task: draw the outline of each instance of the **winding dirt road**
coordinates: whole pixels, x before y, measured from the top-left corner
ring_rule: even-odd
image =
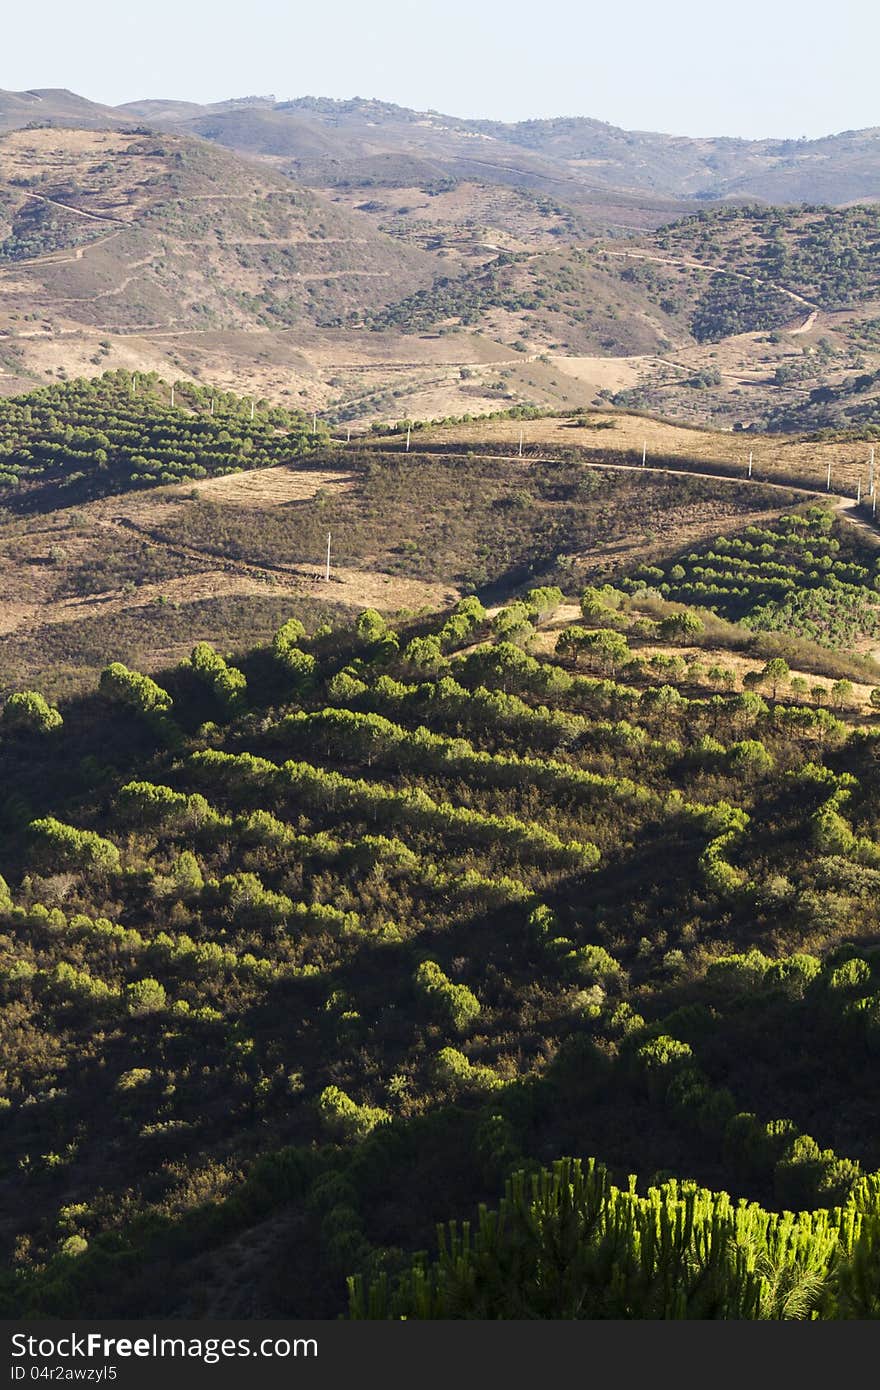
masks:
[[[757,276],[723,267],[708,265],[699,261],[663,257],[652,253],[630,250],[615,250],[603,249],[603,253],[612,256],[634,259],[665,265],[694,269],[717,275],[726,275],[772,289],[812,311],[812,323],[819,312],[819,306],[793,291]],[[801,332],[807,331],[807,327],[802,325]]]

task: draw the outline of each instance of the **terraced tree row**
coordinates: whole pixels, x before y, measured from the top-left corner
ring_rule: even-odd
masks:
[[[328,442],[324,427],[314,433],[304,415],[259,402],[258,414],[251,403],[233,394],[189,382],[165,383],[154,373],[135,374],[119,369],[92,381],[78,380],[39,389],[27,395],[0,401],[0,494],[11,495],[36,483],[51,483],[69,490],[99,494],[268,466],[299,458]]]
[[[91,697],[56,709],[23,691],[0,722],[3,831],[0,894],[0,1020],[4,1060],[0,1162],[28,1196],[6,1214],[8,1271],[0,1281],[4,1312],[83,1313],[203,1311],[204,1270],[226,1242],[284,1209],[300,1223],[295,1271],[281,1240],[259,1274],[264,1307],[326,1315],[342,1312],[350,1274],[356,1314],[448,1315],[496,1304],[450,1302],[437,1272],[407,1273],[439,1220],[467,1217],[519,1168],[534,1172],[563,1153],[607,1162],[612,1185],[670,1175],[765,1204],[747,1220],[723,1197],[700,1196],[699,1221],[757,1222],[755,1241],[792,1241],[791,1278],[813,1270],[813,1236],[822,1289],[784,1314],[840,1313],[826,1298],[835,1241],[854,1259],[859,1231],[873,1220],[880,1141],[867,1103],[856,1126],[840,1118],[865,1084],[857,1060],[874,1039],[879,823],[877,733],[821,709],[750,691],[705,690],[674,666],[660,685],[649,665],[624,654],[614,676],[577,669],[587,657],[554,616],[563,594],[544,586],[491,617],[475,600],[394,627],[371,609],[345,628],[308,630],[294,614],[267,647],[227,658],[200,642],[185,663],[151,677],[111,662]],[[625,593],[588,591],[576,629],[634,641]],[[725,1269],[720,1308],[764,1317],[779,1306],[760,1282]],[[667,1309],[694,1308],[675,1264]],[[673,1190],[631,1211],[680,1211]],[[540,658],[517,643],[550,642]],[[808,1213],[842,1202],[852,1214]],[[592,1259],[581,1231],[574,1257]],[[606,1185],[602,1211],[619,1210]],[[777,1218],[774,1205],[807,1214]]]

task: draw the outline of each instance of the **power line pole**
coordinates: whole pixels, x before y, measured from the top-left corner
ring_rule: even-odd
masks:
[[[325,582],[329,582],[330,576],[330,558],[331,534],[328,530],[327,539],[326,559],[325,572]]]
[[[751,480],[753,472],[753,453],[751,450],[749,454],[748,472],[748,476]]]
[[[831,489],[832,468],[831,460],[828,464],[826,489],[829,493]]]
[[[255,404],[253,399],[251,399],[251,405],[250,418],[252,422],[254,420],[255,408]]]
[[[873,445],[870,450],[869,473],[869,491],[872,498],[875,494],[875,451]]]
[[[173,409],[175,402],[175,389],[172,383],[171,390],[171,395],[170,404]]]
[[[857,506],[861,506],[862,485],[861,478],[859,478],[857,488]]]
[[[645,440],[643,443],[642,466],[644,467],[646,463],[646,451],[647,445]]]
[[[313,428],[312,433],[315,434],[317,429],[317,417],[316,412],[313,412]]]
[[[214,413],[215,402],[215,398],[212,396],[210,404],[210,416],[213,417]]]
[[[519,441],[518,456],[522,458],[523,452],[523,446],[524,432],[521,427],[519,435]]]
[[[406,444],[406,452],[409,452],[410,448],[410,444],[411,430],[409,426],[407,427]]]
[[[351,438],[351,428],[350,423],[347,428],[347,437],[346,442],[350,444]]]

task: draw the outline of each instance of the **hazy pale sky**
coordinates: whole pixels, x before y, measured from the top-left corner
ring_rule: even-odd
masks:
[[[876,63],[880,42],[880,5],[871,0],[742,0],[723,6],[710,0],[533,0],[307,0],[149,0],[148,5],[112,0],[43,0],[37,4],[4,6],[0,86],[12,90],[59,86],[111,105],[146,97],[172,97],[204,102],[251,94],[377,97],[420,109],[509,120],[556,115],[586,115],[622,126],[681,134],[806,137],[880,124]]]

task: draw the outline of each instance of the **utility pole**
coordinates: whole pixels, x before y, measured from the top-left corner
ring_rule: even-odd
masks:
[[[519,441],[518,456],[522,458],[523,452],[523,446],[524,432],[521,427],[519,434]]]
[[[646,451],[647,445],[645,440],[643,443],[642,466],[644,467],[646,463]]]
[[[212,396],[210,404],[210,416],[213,417],[214,413],[215,402],[215,398]]]
[[[327,539],[326,561],[325,570],[325,582],[329,582],[330,576],[330,556],[331,534],[328,530]]]
[[[317,429],[317,417],[316,412],[313,412],[313,428],[312,433],[315,434]]]
[[[252,398],[251,403],[250,418],[252,422],[254,420],[255,406],[254,400]]]
[[[859,478],[857,488],[857,506],[860,506],[861,504],[862,487],[861,478]]]
[[[748,472],[748,476],[751,480],[753,472],[753,453],[751,450],[749,454]]]
[[[351,438],[351,427],[349,422],[347,429],[347,437],[346,442],[350,444]]]
[[[170,404],[173,409],[175,402],[175,389],[172,383],[171,390],[171,397]]]
[[[869,473],[869,492],[872,497],[875,495],[875,451],[873,445],[870,450]]]
[[[134,396],[136,395],[137,374],[133,372],[131,382],[131,395]]]
[[[407,427],[406,444],[406,452],[409,452],[410,448],[410,443],[411,431],[410,426]]]

